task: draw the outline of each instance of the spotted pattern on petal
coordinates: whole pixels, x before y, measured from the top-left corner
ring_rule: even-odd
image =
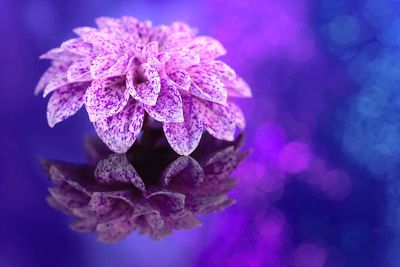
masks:
[[[191,82],[191,80],[190,76],[188,72],[182,69],[173,69],[168,72],[168,77],[181,89],[185,90],[189,90]]]
[[[226,103],[227,99],[227,91],[223,83],[219,80],[217,76],[213,74],[207,73],[198,68],[193,68],[189,70],[193,82],[192,83],[190,89],[191,94],[203,99],[222,104]]]
[[[163,122],[183,122],[183,116],[182,99],[175,85],[165,79],[161,79],[161,90],[159,95],[157,101],[156,105],[152,106],[145,106],[146,110],[153,119]]]
[[[67,75],[68,82],[72,82],[85,81],[91,80],[90,73],[90,67],[91,59],[86,57],[82,57],[71,65],[68,70]]]
[[[125,153],[133,144],[142,127],[144,118],[144,110],[142,104],[131,100],[125,107],[122,111],[117,114],[107,118],[94,122],[95,129],[99,136],[108,147],[113,151],[119,153]]]
[[[174,150],[179,154],[184,155],[188,155],[194,151],[198,144],[200,140],[203,130],[203,124],[202,119],[200,113],[200,108],[196,102],[189,96],[182,96],[183,106],[184,122],[172,123],[164,123],[163,126],[164,132],[169,143]]]
[[[52,80],[48,83],[44,89],[43,96],[45,97],[52,92],[63,86],[68,84],[67,74],[64,72],[59,72],[54,75]]]
[[[218,104],[198,99],[196,100],[199,104],[205,129],[212,135],[217,138],[229,141],[233,141],[236,127],[236,121],[234,115],[228,106]]]
[[[42,76],[39,81],[35,89],[35,95],[36,95],[45,90],[46,87],[50,84],[54,84],[56,83],[54,82],[59,80],[61,84],[65,84],[66,80],[66,75],[64,74],[59,74],[64,72],[68,69],[69,65],[70,64],[57,64],[53,63],[46,71]],[[53,90],[59,88],[56,86],[50,86],[53,88],[47,88],[47,90],[45,95],[44,93],[44,96]]]
[[[232,97],[241,97],[245,98],[252,97],[252,93],[250,88],[249,86],[242,78],[238,77],[237,78],[231,81],[229,81],[225,82],[226,87],[228,92],[228,95]]]
[[[84,97],[85,91],[89,84],[90,83],[75,83],[73,84],[69,84],[65,86],[60,88],[53,93],[49,100],[47,110],[47,117],[49,126],[52,127],[56,124],[68,118],[73,115],[83,106],[84,102]]]
[[[97,181],[104,184],[112,184],[116,182],[127,183],[131,183],[140,190],[144,190],[144,184],[140,177],[132,165],[129,161],[125,154],[119,154],[115,153],[110,155],[106,158],[102,160],[97,164],[95,172],[95,176]]]
[[[171,56],[171,57],[167,63],[167,67],[171,68],[173,67],[177,67],[185,69],[191,66],[196,65],[200,63],[200,58],[199,54],[192,50],[185,48],[177,48],[170,51],[169,52]]]
[[[236,125],[243,131],[246,126],[246,122],[245,117],[240,107],[233,102],[229,102],[228,105],[230,110],[233,114],[235,119]]]
[[[137,71],[139,78],[143,78],[145,81],[137,83],[136,79],[138,78],[135,72],[129,72],[126,77],[127,81],[127,87],[132,97],[141,102],[147,105],[153,106],[156,104],[158,96],[160,92],[161,87],[159,74],[156,69],[149,64],[145,63],[141,64]]]
[[[62,48],[70,52],[80,55],[88,55],[90,54],[92,49],[92,45],[83,41],[83,39],[79,38],[74,38],[76,39],[72,39],[68,40],[61,44],[61,48]]]
[[[228,81],[232,80],[236,78],[236,74],[235,72],[230,66],[223,62],[218,60],[212,60],[201,64],[200,68],[204,71],[216,75],[219,79],[224,80],[228,80]]]
[[[208,60],[217,58],[226,54],[226,50],[225,49],[220,42],[213,38],[206,36],[199,36],[194,39],[191,46],[190,47],[191,49],[199,54],[202,60]]]
[[[108,73],[108,71],[116,62],[116,60],[111,56],[105,53],[98,56],[90,63],[90,73],[92,78],[94,79],[98,79],[106,77]]]
[[[114,77],[103,80],[97,80],[93,81],[91,85],[87,90],[85,97],[85,101],[86,109],[88,113],[89,117],[92,122],[106,118],[114,115],[121,111],[125,106],[129,99],[129,93],[123,81],[118,77]]]

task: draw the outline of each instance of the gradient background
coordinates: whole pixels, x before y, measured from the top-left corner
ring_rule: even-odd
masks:
[[[105,267],[213,266],[320,267],[400,267],[400,23],[400,0],[240,0],[168,1],[76,0],[62,1],[40,0],[0,0],[0,100],[0,116],[2,123],[0,134],[0,267],[94,266]],[[78,26],[93,26],[95,17],[104,16],[128,15],[151,20],[156,24],[181,20],[199,28],[201,34],[211,35],[220,40],[229,51],[225,58],[249,83],[253,89],[254,99],[240,101],[248,119],[247,146],[254,151],[237,171],[241,184],[230,194],[239,201],[236,205],[219,214],[202,217],[203,227],[189,231],[182,231],[161,241],[154,241],[134,234],[116,245],[104,245],[97,242],[94,235],[73,233],[68,227],[69,218],[47,206],[45,199],[49,182],[40,168],[37,158],[45,157],[77,162],[84,162],[82,139],[84,134],[95,134],[84,111],[52,129],[47,126],[45,115],[47,100],[33,96],[33,88],[49,62],[38,61],[38,56],[73,35],[71,30]]]

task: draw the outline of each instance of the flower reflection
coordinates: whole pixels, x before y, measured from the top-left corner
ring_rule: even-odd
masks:
[[[50,195],[47,199],[50,206],[74,217],[71,228],[79,232],[96,232],[99,241],[106,243],[117,242],[136,230],[141,234],[145,234],[154,239],[159,239],[172,234],[174,229],[191,229],[201,224],[195,215],[220,211],[233,204],[235,200],[228,198],[227,193],[236,185],[236,179],[231,178],[231,174],[237,166],[246,156],[248,152],[242,152],[243,136],[238,137],[234,142],[226,142],[217,140],[207,136],[192,156],[182,156],[178,157],[162,138],[162,131],[153,129],[148,136],[142,136],[141,140],[129,151],[123,154],[112,153],[98,138],[87,138],[85,144],[89,164],[74,164],[60,161],[46,160],[41,161],[43,166],[54,185],[49,189]]]

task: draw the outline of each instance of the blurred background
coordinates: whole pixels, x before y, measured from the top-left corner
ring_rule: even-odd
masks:
[[[0,85],[0,117],[3,124],[0,133],[0,267],[93,266],[135,266],[158,267],[164,266],[317,267],[396,267],[400,266],[400,66],[400,0],[208,0],[196,1],[172,0],[76,0],[62,1],[40,0],[0,0]],[[158,24],[166,24],[179,20],[198,28],[200,34],[213,36],[221,41],[229,52],[223,59],[251,84],[254,98],[239,101],[247,116],[246,146],[254,151],[235,172],[240,184],[230,194],[238,203],[218,214],[201,217],[203,227],[177,233],[158,242],[133,234],[119,244],[105,245],[97,242],[94,235],[75,233],[68,228],[69,218],[49,207],[45,201],[50,183],[37,161],[42,157],[84,163],[83,135],[95,133],[84,110],[51,130],[46,123],[46,100],[33,95],[34,86],[50,62],[38,60],[39,55],[73,37],[72,28],[79,26],[94,26],[94,19],[99,16],[118,16],[129,15]]]

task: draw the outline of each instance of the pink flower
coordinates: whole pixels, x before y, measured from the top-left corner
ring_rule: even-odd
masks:
[[[35,93],[43,92],[45,96],[52,93],[49,100],[47,114],[48,122],[51,127],[73,115],[84,105],[98,135],[111,150],[118,153],[126,152],[133,144],[143,125],[145,116],[162,123],[167,140],[176,152],[183,155],[188,155],[196,148],[205,129],[217,139],[232,141],[237,127],[245,128],[245,119],[239,107],[233,103],[231,97],[251,97],[251,89],[226,63],[215,59],[227,53],[222,45],[215,39],[205,36],[196,36],[195,31],[183,23],[174,23],[169,26],[162,25],[153,27],[150,22],[140,22],[130,16],[119,19],[101,17],[96,20],[97,28],[83,27],[73,30],[79,37],[63,42],[59,48],[52,49],[40,57],[52,60],[52,64],[39,81]]]

